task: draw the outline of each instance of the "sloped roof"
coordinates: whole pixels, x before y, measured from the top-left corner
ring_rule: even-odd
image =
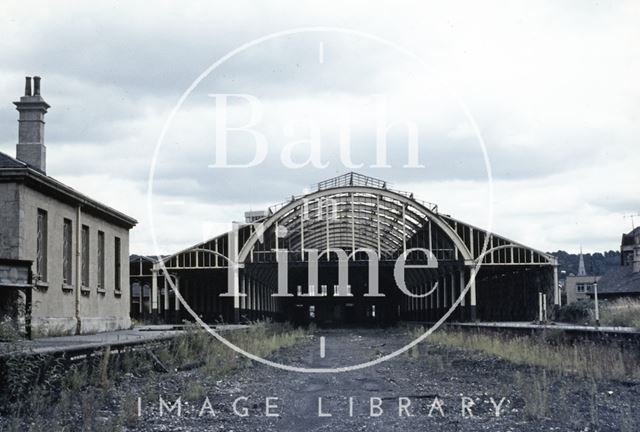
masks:
[[[22,168],[27,166],[25,163],[18,160],[4,153],[0,152],[0,168]]]
[[[640,227],[636,227],[636,228],[629,232],[630,233],[624,234],[622,236],[622,246],[634,245],[636,236],[640,235]]]
[[[119,225],[129,229],[136,225],[137,221],[131,217],[99,202],[81,193],[59,181],[29,166],[25,163],[4,153],[0,152],[0,182],[23,182],[27,184],[31,187],[40,189],[46,194],[50,196],[80,204],[92,210],[102,217],[108,218]]]
[[[158,258],[157,256],[149,255],[145,255],[131,254],[129,258],[129,262],[134,262],[140,260],[147,261],[153,263],[154,263],[158,262]],[[162,258],[167,255],[161,255],[160,258]]]
[[[606,272],[601,278],[598,283],[598,292],[604,294],[636,294],[640,293],[640,272],[636,273],[633,273],[631,265],[613,268]]]

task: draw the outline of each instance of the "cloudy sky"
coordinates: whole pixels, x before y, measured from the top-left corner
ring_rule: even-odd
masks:
[[[55,8],[42,3],[4,1],[0,7],[0,151],[14,155],[17,136],[17,114],[11,102],[21,96],[24,75],[41,75],[44,97],[52,107],[47,115],[48,174],[140,220],[131,237],[131,252],[154,253],[147,197],[151,167],[154,163],[152,213],[160,252],[173,252],[226,229],[231,220],[241,220],[244,210],[261,209],[300,194],[313,183],[352,170],[389,181],[394,189],[409,190],[454,217],[486,228],[492,207],[493,230],[542,250],[595,251],[617,249],[621,233],[632,228],[628,214],[640,213],[640,151],[640,3],[631,1],[445,2],[315,2],[301,7],[299,2],[154,2],[57,2]],[[224,110],[229,128],[255,120],[252,133],[228,132],[229,163],[248,163],[256,154],[254,136],[264,137],[267,152],[260,164],[251,168],[218,168],[215,149],[220,136],[221,94],[252,95],[260,106],[232,96]],[[384,125],[389,168],[376,167],[377,128]],[[405,167],[411,127],[415,127],[421,167]],[[489,200],[489,179],[474,121],[486,146],[493,177],[493,200]],[[317,164],[292,169],[283,162],[287,155],[300,165],[312,156]],[[235,53],[208,73],[202,73],[235,49]],[[171,115],[183,95],[183,104]]]

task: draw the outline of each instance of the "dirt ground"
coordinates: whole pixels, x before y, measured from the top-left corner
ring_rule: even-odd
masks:
[[[569,371],[561,374],[523,365],[518,365],[484,355],[427,343],[412,351],[371,367],[343,373],[314,374],[286,371],[238,357],[242,367],[222,377],[209,375],[201,368],[180,372],[143,374],[129,373],[106,390],[95,391],[85,390],[55,412],[55,425],[71,425],[70,430],[183,431],[415,431],[635,431],[640,430],[640,415],[635,408],[640,401],[640,383],[599,381],[576,377]],[[284,364],[314,368],[343,367],[378,358],[404,345],[411,339],[406,328],[360,329],[317,330],[292,347],[277,351],[268,359]],[[30,424],[29,413],[21,413],[23,423],[17,426],[15,420],[0,417],[0,429],[22,430]],[[34,430],[54,430],[59,426],[48,426],[45,418],[30,423]],[[325,357],[320,356],[320,337],[325,337]]]
[[[331,431],[364,430],[387,431],[424,430],[453,431],[626,431],[638,431],[640,416],[635,409],[640,399],[640,383],[600,382],[545,371],[455,349],[423,344],[420,349],[368,368],[344,373],[316,374],[291,372],[256,363],[217,380],[205,377],[197,370],[171,375],[153,384],[154,390],[141,399],[139,416],[129,428],[142,431],[162,430],[295,431]],[[351,365],[370,360],[397,349],[409,340],[406,329],[348,330],[318,331],[301,343],[272,355],[271,360],[297,366],[314,367],[334,367]],[[141,386],[150,384],[134,377],[119,387],[136,398],[142,395]],[[156,396],[163,398],[169,409],[179,396],[182,402],[180,416],[164,408],[160,417],[160,403]],[[325,358],[320,357],[320,335],[325,337]],[[232,403],[238,398],[237,405],[235,414]]]

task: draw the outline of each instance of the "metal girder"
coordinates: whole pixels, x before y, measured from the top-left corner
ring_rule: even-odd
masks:
[[[492,233],[490,233],[486,251],[493,249],[490,254],[484,254],[483,259],[483,265],[517,265],[530,264],[553,265],[555,258],[551,255],[527,246],[502,236]],[[479,233],[483,235],[487,235],[486,231],[472,225],[453,218],[449,216],[442,216],[442,219],[451,227],[457,231],[458,227],[462,227],[462,231],[469,230],[470,234],[470,238],[463,238],[459,236],[473,255],[474,259],[478,259],[483,254],[481,249],[475,247],[474,240],[475,238],[474,233]],[[524,251],[525,256],[528,252],[532,259],[516,259],[514,253],[515,250]],[[494,255],[504,249],[504,257],[496,262]]]
[[[347,197],[359,194],[367,195],[376,198],[385,203],[399,203],[399,209],[400,229],[406,233],[407,225],[406,209],[410,207],[416,209],[415,214],[422,213],[447,235],[465,260],[472,260],[471,255],[467,247],[452,228],[436,214],[413,199],[393,191],[368,187],[354,186],[344,187],[317,191],[290,202],[282,207],[263,221],[263,227],[265,231],[271,227],[291,213],[295,215],[301,213],[294,211],[306,201],[343,195]],[[244,263],[250,252],[259,240],[254,233],[245,243],[239,254],[239,261]],[[328,227],[326,219],[324,228]],[[305,235],[309,238],[307,229]],[[414,233],[420,228],[415,228]],[[403,219],[405,224],[401,225]],[[413,218],[418,221],[421,219]]]
[[[302,248],[323,250],[329,247],[348,249],[366,247],[377,251],[380,258],[394,256],[417,244],[429,250],[452,250],[452,259],[463,259],[469,266],[480,257],[483,240],[489,235],[488,248],[494,247],[493,251],[483,257],[483,265],[496,266],[541,265],[553,265],[555,261],[552,256],[503,237],[483,230],[445,215],[441,215],[428,208],[410,195],[391,190],[365,186],[345,186],[316,191],[283,204],[279,209],[263,220],[261,231],[249,225],[240,228],[239,262],[246,262],[253,253],[271,253],[270,242],[261,245],[258,240],[261,232],[266,240],[269,235],[273,236],[276,224],[287,229],[288,235],[278,241],[293,252],[300,252]],[[213,269],[226,267],[225,250],[228,246],[229,232],[161,259],[154,267],[159,268],[164,264],[168,269]],[[332,211],[334,203],[338,218],[328,222],[326,212],[322,218],[305,218],[304,205],[312,213]],[[206,259],[201,258],[200,252],[211,252],[217,256]],[[433,243],[438,238],[441,246],[445,240],[446,249]],[[320,202],[334,200],[324,208]],[[450,252],[442,252],[446,258]]]

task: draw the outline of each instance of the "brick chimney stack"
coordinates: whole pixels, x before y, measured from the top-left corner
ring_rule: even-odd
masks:
[[[18,143],[16,147],[16,158],[21,161],[26,163],[33,168],[46,174],[46,148],[44,142],[44,117],[49,107],[40,94],[40,77],[36,76],[33,79],[33,93],[32,90],[32,81],[31,77],[26,77],[25,84],[25,93],[18,102],[14,102],[19,113],[19,132]]]

